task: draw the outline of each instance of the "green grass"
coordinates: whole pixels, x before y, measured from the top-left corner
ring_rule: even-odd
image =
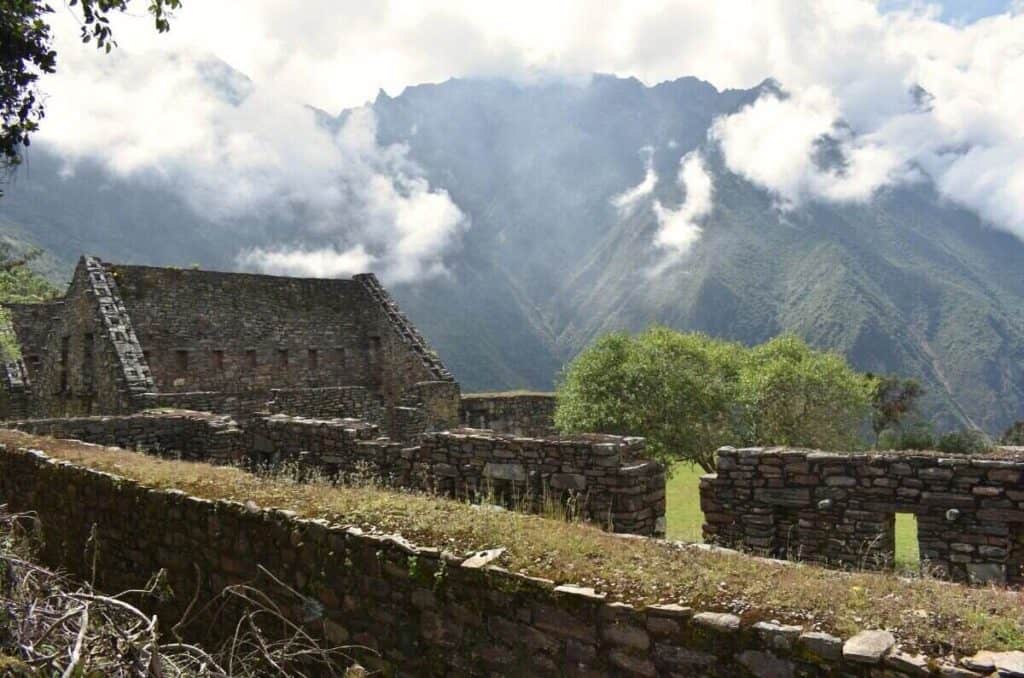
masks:
[[[897,513],[895,517],[895,562],[897,569],[907,569],[916,570],[920,561],[917,521],[913,514]]]
[[[699,479],[705,472],[695,464],[681,463],[676,465],[666,487],[666,536],[670,539],[691,542],[702,542],[703,515],[700,508],[699,487]]]
[[[978,650],[1024,649],[1024,610],[1019,593],[995,588],[969,588],[925,578],[900,579],[885,573],[826,571],[810,565],[782,565],[730,552],[684,549],[659,540],[623,539],[591,526],[508,511],[484,511],[469,504],[417,493],[391,491],[371,485],[337,486],[319,482],[298,483],[288,479],[256,476],[240,469],[160,458],[132,452],[0,430],[0,445],[41,449],[54,457],[133,480],[148,488],[176,489],[197,497],[286,509],[338,525],[352,525],[377,534],[399,534],[414,543],[464,554],[500,546],[506,548],[498,564],[514,572],[598,589],[612,600],[638,605],[669,601],[706,610],[741,613],[747,623],[774,619],[847,637],[870,627],[890,629],[908,652],[972,654]],[[674,478],[670,505],[677,516],[700,516],[696,506],[696,470],[682,468]],[[686,524],[673,520],[676,532]]]

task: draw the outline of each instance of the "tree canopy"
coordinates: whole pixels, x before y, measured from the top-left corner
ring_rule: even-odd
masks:
[[[52,47],[52,33],[49,18],[54,9],[44,0],[1,0],[0,5],[0,115],[2,119],[0,130],[0,173],[7,176],[22,162],[22,150],[30,144],[32,134],[37,131],[45,113],[44,101],[38,89],[39,77],[55,72],[57,67],[57,53]],[[68,10],[78,12],[81,25],[81,37],[84,43],[94,42],[98,48],[108,52],[116,45],[110,23],[111,14],[127,12],[132,0],[67,0]],[[170,12],[180,6],[180,0],[145,0],[157,32],[166,32],[170,27]]]
[[[57,295],[58,291],[49,281],[29,267],[29,263],[42,253],[38,250],[29,250],[26,254],[16,255],[9,243],[0,240],[0,303],[17,302],[37,302],[50,299]],[[6,362],[19,358],[19,352],[10,323],[8,311],[0,306],[0,361]]]
[[[651,455],[664,461],[689,460],[711,471],[716,450],[723,445],[788,445],[832,449],[859,446],[859,436],[868,416],[872,381],[852,369],[840,355],[813,350],[796,336],[783,335],[753,349],[698,333],[685,333],[655,326],[636,336],[622,333],[605,335],[584,351],[566,368],[558,384],[556,426],[566,432],[597,432],[646,436]]]

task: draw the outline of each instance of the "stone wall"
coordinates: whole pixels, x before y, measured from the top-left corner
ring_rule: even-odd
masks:
[[[272,395],[270,391],[249,391],[242,393],[233,393],[200,391],[194,392],[147,393],[134,397],[135,411],[142,411],[156,409],[178,409],[212,413],[231,416],[241,423],[245,422],[256,413],[267,411]]]
[[[22,360],[18,359],[7,362],[0,362],[0,416],[12,419],[24,418],[29,416],[30,398],[30,388],[25,364]]]
[[[373,311],[361,286],[351,280],[321,280],[108,264],[136,327],[159,392],[188,391],[240,392],[344,384],[367,385],[371,375],[371,338],[378,334]]]
[[[723,449],[718,452],[716,472],[701,479],[701,504],[705,515],[704,536],[707,541],[776,556],[850,567],[888,567],[893,564],[895,513],[911,513],[916,516],[921,560],[932,573],[962,581],[1022,584],[1024,559],[1024,452],[993,453],[993,458],[953,457],[921,452],[844,454],[773,448]]]
[[[35,303],[8,303],[4,305],[11,315],[11,324],[27,368],[30,380],[35,381],[39,376],[40,368],[48,360],[47,339],[51,328],[57,318],[63,313],[64,303],[63,298],[49,302]]]
[[[202,412],[179,411],[134,414],[134,415],[31,420],[7,422],[6,427],[34,434],[64,439],[73,439],[100,445],[121,447],[157,454],[218,463],[234,463],[245,458],[247,440],[231,418]]]
[[[361,387],[382,402],[381,423],[391,427],[394,408],[420,407],[415,416],[397,415],[398,432],[452,427],[458,423],[458,386],[441,361],[371,273],[345,280],[313,279],[110,264],[93,257],[82,257],[64,298],[54,303],[11,305],[12,323],[28,364],[30,415],[43,417],[125,413],[149,406],[172,406],[209,409],[244,416],[263,409],[271,390],[294,391],[291,403],[325,408],[335,404],[297,395],[303,389]],[[0,412],[0,419],[22,416],[18,411]],[[337,416],[338,412],[319,409],[310,414]]]
[[[228,584],[255,583],[276,598],[276,589],[259,570],[261,566],[306,598],[283,601],[282,609],[304,630],[335,645],[350,645],[353,659],[386,675],[704,676],[726,678],[744,675],[771,677],[984,675],[900,652],[886,631],[868,631],[846,640],[802,628],[763,622],[750,624],[731,614],[695,610],[673,603],[637,607],[609,600],[592,590],[529,577],[490,564],[491,552],[458,555],[409,543],[402,538],[296,517],[294,513],[231,502],[198,499],[174,490],[161,490],[51,459],[29,450],[0,449],[0,498],[13,511],[33,511],[42,526],[44,561],[84,578],[97,574],[97,586],[109,592],[141,588],[162,568],[171,596],[141,603],[163,620],[162,629],[176,624],[195,594],[195,610],[202,610]],[[229,608],[215,621],[201,615],[184,636],[207,643],[235,621]],[[1014,655],[991,655],[985,674]]]
[[[393,486],[435,491],[447,496],[502,501],[519,510],[542,511],[557,507],[616,532],[664,535],[665,490],[664,467],[644,458],[643,439],[611,436],[585,436],[563,439],[536,439],[497,435],[487,431],[465,430],[423,433],[417,445],[404,446],[388,439],[378,439],[378,428],[354,419],[321,420],[275,415],[254,418],[249,427],[253,449],[261,461],[297,458],[300,452],[309,452],[308,461],[332,473],[372,475]]]
[[[317,418],[358,418],[376,422],[382,420],[384,415],[384,407],[380,399],[364,387],[356,386],[339,386],[334,387],[295,389],[271,389],[271,399],[267,404],[267,410],[271,413],[282,413]]]
[[[20,344],[32,352],[27,354],[29,364],[36,355],[42,356],[42,364],[28,369],[31,383],[30,416],[78,416],[99,413],[113,414],[133,411],[135,396],[155,389],[131,320],[121,300],[117,283],[97,258],[83,257],[77,267],[63,303],[44,303],[38,314],[57,313],[49,320],[41,349],[38,344],[43,320],[23,309],[15,310],[12,320]],[[36,317],[25,325],[20,322],[28,317]]]
[[[532,393],[511,392],[505,393],[466,394],[461,397],[460,419],[463,426],[493,430],[500,433],[509,433],[522,436],[552,436],[557,434],[553,421],[556,402],[554,393]]]

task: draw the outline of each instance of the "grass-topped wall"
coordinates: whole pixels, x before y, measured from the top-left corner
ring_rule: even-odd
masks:
[[[15,511],[35,510],[43,529],[45,558],[114,590],[142,587],[157,570],[165,569],[171,595],[152,606],[174,624],[199,585],[199,606],[228,584],[261,580],[260,566],[307,598],[286,612],[335,643],[366,646],[354,652],[364,664],[406,674],[639,675],[866,675],[885,667],[895,675],[938,674],[940,661],[913,656],[920,650],[939,657],[1018,649],[1024,644],[1024,614],[1018,594],[868,573],[829,573],[810,566],[772,563],[733,553],[687,547],[639,537],[622,538],[587,526],[370,487],[338,488],[257,477],[237,469],[164,459],[108,448],[0,431],[0,495]],[[1012,653],[975,658],[991,667],[1020,659]]]

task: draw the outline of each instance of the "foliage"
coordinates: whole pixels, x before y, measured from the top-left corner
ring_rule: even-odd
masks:
[[[740,345],[716,340],[701,334],[683,334],[663,327],[654,327],[635,337],[624,334],[609,334],[576,358],[567,370],[559,387],[555,423],[562,431],[584,431],[647,436],[648,451],[656,458],[666,461],[679,458],[694,461],[706,469],[712,468],[714,451],[722,445],[734,442],[732,416],[742,352]]]
[[[916,413],[918,401],[924,392],[919,382],[913,379],[906,379],[893,375],[874,376],[869,373],[868,377],[873,379],[873,387],[871,395],[872,417],[872,427],[875,434],[876,447],[883,430],[901,430],[903,424],[906,419]]]
[[[748,351],[740,377],[740,400],[743,417],[742,427],[743,441],[748,444],[797,446],[824,449],[850,449],[861,445],[859,434],[868,411],[872,382],[852,369],[843,357],[836,353],[815,351],[795,335],[783,335]]]
[[[49,6],[36,0],[9,0],[0,4],[0,115],[3,119],[0,134],[0,158],[6,170],[20,164],[20,148],[29,144],[29,136],[38,129],[39,120],[44,116],[45,110],[35,86],[40,74],[53,73],[56,67],[56,53],[51,48],[50,26],[44,21],[45,15],[53,11]]]
[[[881,449],[906,450],[933,450],[937,447],[936,437],[932,428],[928,423],[920,422],[908,428],[888,428],[881,432],[876,439],[876,448]]]
[[[646,436],[651,454],[662,461],[688,460],[712,471],[714,450],[725,444],[775,444],[830,448],[856,446],[857,434],[867,412],[869,384],[838,355],[814,351],[797,337],[785,335],[752,349],[697,333],[683,333],[655,326],[638,335],[612,334],[601,338],[569,364],[559,383],[555,425],[564,432],[596,432]]]
[[[30,145],[30,138],[45,115],[45,106],[37,86],[40,76],[56,72],[57,54],[53,48],[51,27],[47,19],[54,9],[44,0],[4,0],[0,5],[0,114],[2,121],[0,132],[0,165],[7,174],[20,164],[22,148]],[[110,25],[110,15],[127,11],[131,0],[68,0],[68,7],[81,9],[81,35],[84,43],[94,42],[107,53],[116,45]],[[180,0],[148,0],[148,11],[158,32],[165,32],[170,29],[169,13],[180,6]]]
[[[975,455],[990,451],[993,446],[992,442],[984,432],[977,429],[964,428],[958,431],[948,433],[940,437],[936,446],[940,451],[950,454]]]
[[[7,243],[0,242],[0,304],[7,303],[36,302],[46,300],[55,296],[58,292],[48,281],[29,267],[29,263],[42,253],[38,250],[31,250],[23,256],[16,256]],[[0,307],[0,361],[7,362],[19,358],[19,349],[11,327],[9,313],[6,308]]]
[[[1000,440],[1001,445],[1018,446],[1024,446],[1024,421],[1017,421],[1005,430]]]

